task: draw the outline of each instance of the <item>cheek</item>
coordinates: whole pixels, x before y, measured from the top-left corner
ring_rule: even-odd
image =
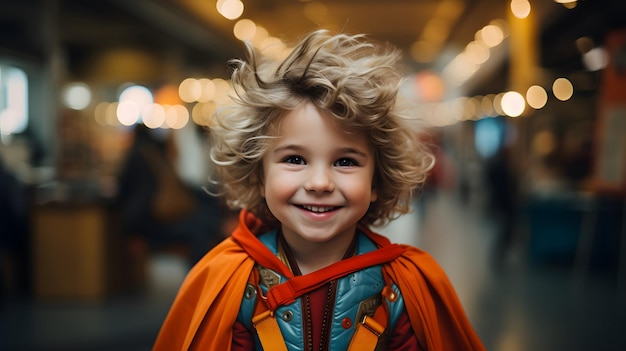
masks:
[[[367,202],[372,202],[376,200],[377,196],[373,183],[365,179],[360,181],[349,180],[343,183],[341,187],[344,191],[344,195],[348,196],[354,200],[352,201]]]
[[[265,173],[268,177],[264,179],[263,183],[260,187],[260,192],[261,196],[272,202],[278,200],[283,201],[289,198],[293,193],[295,185],[294,184],[294,179],[288,175],[286,176],[280,173],[275,174],[269,173]]]

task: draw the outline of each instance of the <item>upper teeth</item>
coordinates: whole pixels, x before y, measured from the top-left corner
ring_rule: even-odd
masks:
[[[333,207],[328,207],[312,206],[304,205],[303,207],[308,210],[314,212],[325,212],[329,211],[333,209]]]

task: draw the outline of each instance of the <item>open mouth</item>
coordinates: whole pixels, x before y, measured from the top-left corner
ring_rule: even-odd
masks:
[[[338,207],[332,206],[317,206],[303,205],[298,206],[306,210],[317,213],[323,213],[332,211],[336,209]]]

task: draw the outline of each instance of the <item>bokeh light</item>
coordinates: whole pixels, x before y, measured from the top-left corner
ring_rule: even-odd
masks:
[[[143,86],[137,85],[131,85],[124,89],[120,95],[119,100],[119,104],[117,107],[117,115],[119,122],[123,125],[129,126],[135,123],[141,122],[142,118],[142,112],[145,106],[153,103],[154,101],[153,96],[150,90]]]
[[[471,62],[478,65],[485,63],[489,59],[490,55],[489,47],[488,47],[481,41],[473,41],[466,45],[465,51],[467,59]]]
[[[512,12],[514,16],[520,19],[523,19],[529,16],[531,10],[531,6],[528,0],[512,0],[510,4],[510,7]]]
[[[493,105],[493,101],[495,96],[494,94],[489,94],[481,98],[481,111],[483,115],[484,116],[493,117],[497,114],[495,110]]]
[[[233,33],[236,38],[242,41],[252,41],[255,35],[256,31],[256,24],[252,20],[248,19],[241,19],[235,23],[233,29]]]
[[[588,51],[583,54],[583,62],[589,71],[598,71],[606,68],[609,62],[609,55],[606,50],[602,47],[597,47]]]
[[[159,88],[154,94],[154,102],[160,104],[180,104],[181,102],[180,96],[179,96],[177,87],[175,85],[167,84]]]
[[[79,82],[74,82],[66,85],[63,90],[63,101],[66,107],[75,110],[82,110],[86,108],[91,102],[92,95],[89,87],[87,84]]]
[[[502,99],[504,95],[504,93],[499,93],[495,95],[493,101],[494,110],[498,115],[502,116],[506,115],[506,114],[502,108]]]
[[[200,91],[200,95],[197,99],[198,102],[208,102],[214,99],[216,91],[216,87],[214,82],[211,80],[207,78],[202,78],[198,80],[198,84],[199,83],[201,88]]]
[[[202,86],[200,82],[196,79],[192,78],[186,78],[180,83],[178,91],[180,96],[181,100],[185,102],[190,103],[197,101],[200,97],[202,93]]]
[[[140,120],[141,108],[133,101],[124,101],[118,103],[116,111],[117,118],[120,123],[125,126],[130,126],[139,122]]]
[[[552,86],[553,93],[556,98],[562,101],[568,100],[572,97],[573,93],[573,85],[568,79],[564,78],[557,78],[554,82]]]
[[[176,105],[172,106],[164,106],[165,112],[165,125],[170,128],[175,129],[180,129],[184,127],[189,121],[189,112],[184,106],[180,105]]]
[[[216,109],[216,105],[212,102],[207,103],[199,103],[194,106],[191,113],[191,117],[194,123],[201,126],[211,126],[212,116]]]
[[[482,119],[476,123],[474,141],[478,154],[485,158],[489,158],[495,154],[501,146],[503,137],[503,127],[497,118],[487,118],[486,119]]]
[[[436,101],[440,101],[443,97],[445,92],[445,87],[443,82],[439,76],[435,72],[431,71],[422,71],[415,75],[415,87],[417,91],[417,95],[423,100],[432,102]]]
[[[244,9],[244,5],[242,1],[238,0],[218,0],[216,4],[217,11],[223,16],[229,20],[233,20],[239,18],[243,13]]]
[[[165,111],[161,104],[150,104],[145,106],[142,113],[143,119],[143,123],[149,128],[153,129],[157,128],[162,127],[165,121]]]
[[[505,113],[507,115],[511,117],[517,117],[521,115],[524,111],[525,107],[525,102],[524,98],[520,93],[513,91],[509,91],[504,94],[501,101],[502,109]]]
[[[527,90],[526,95],[526,99],[529,106],[535,109],[540,109],[544,107],[547,102],[547,97],[548,99],[547,93],[543,87],[537,85],[533,85]]]
[[[254,37],[252,41],[254,47],[258,49],[263,47],[263,44],[265,40],[269,35],[267,30],[263,27],[257,25]]]
[[[482,28],[480,32],[480,39],[489,47],[494,47],[499,45],[504,39],[504,34],[501,28],[493,24],[490,24]]]

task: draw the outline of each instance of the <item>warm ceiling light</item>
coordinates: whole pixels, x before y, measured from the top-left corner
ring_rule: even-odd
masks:
[[[552,86],[553,92],[556,98],[562,101],[565,101],[571,98],[573,94],[573,85],[568,79],[564,78],[559,78],[554,81]]]
[[[164,125],[170,128],[175,129],[182,129],[189,121],[189,112],[184,106],[180,105],[175,105],[171,106],[165,106],[165,118]]]
[[[506,114],[502,108],[502,99],[505,93],[499,93],[498,95],[497,93],[493,99],[493,101],[494,109],[497,114],[502,116]]]
[[[215,96],[216,87],[213,81],[207,78],[201,78],[197,81],[200,83],[201,87],[201,93],[198,99],[196,100],[199,102],[207,102],[212,101]]]
[[[481,41],[472,41],[465,47],[465,52],[469,61],[473,63],[478,65],[482,64],[488,60],[490,56],[490,52],[488,46]]]
[[[472,97],[465,100],[464,99],[463,112],[463,118],[467,120],[475,119],[476,115],[480,114],[480,100],[476,97]]]
[[[533,85],[527,90],[526,94],[526,98],[528,105],[535,109],[540,109],[544,107],[547,102],[547,93],[543,87],[537,85]]]
[[[254,37],[252,40],[253,45],[258,49],[263,47],[262,46],[263,42],[269,37],[269,33],[268,32],[264,27],[257,25],[256,28]]]
[[[216,111],[216,107],[215,103],[211,102],[205,103],[199,103],[194,105],[191,112],[191,117],[194,123],[201,126],[210,126],[212,122],[212,114]]]
[[[239,18],[243,14],[244,6],[243,2],[239,0],[218,0],[216,4],[217,11],[223,16],[229,20],[233,20]]]
[[[525,107],[525,102],[524,98],[520,93],[513,91],[509,91],[503,95],[501,102],[503,111],[510,117],[517,117],[521,115],[524,111]]]
[[[531,6],[528,0],[512,0],[510,4],[510,7],[512,12],[515,17],[522,19],[526,18],[530,13],[531,9]]]
[[[182,101],[189,103],[197,101],[201,95],[202,91],[202,85],[197,79],[193,78],[186,78],[180,83],[178,88],[179,96]]]
[[[165,122],[165,110],[163,105],[158,104],[154,103],[149,105],[146,105],[142,111],[143,122],[148,128],[153,129],[160,128]]]
[[[256,33],[256,23],[249,19],[242,19],[237,21],[233,28],[233,32],[236,38],[242,41],[252,41]]]
[[[480,103],[482,115],[485,116],[490,117],[495,116],[495,110],[493,106],[493,100],[495,95],[491,94],[487,94],[489,95],[484,96],[480,99]]]
[[[502,42],[504,38],[504,34],[501,28],[492,24],[490,24],[482,28],[480,32],[480,39],[489,47],[494,47],[498,45]]]

